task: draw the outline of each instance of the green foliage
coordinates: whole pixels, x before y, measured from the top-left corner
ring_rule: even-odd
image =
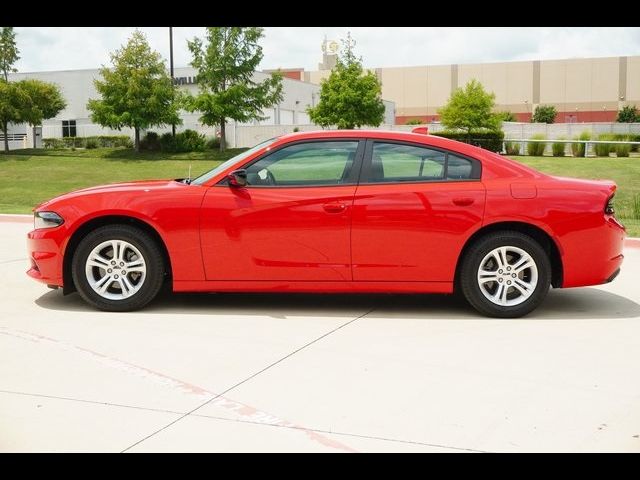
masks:
[[[407,125],[422,125],[424,122],[422,120],[418,119],[410,119],[404,124]]]
[[[102,99],[90,99],[86,107],[91,111],[91,120],[103,126],[120,130],[123,126],[135,129],[135,147],[139,149],[139,131],[150,127],[182,123],[178,113],[179,96],[169,76],[164,62],[158,52],[152,51],[145,37],[140,31],[136,30],[126,45],[111,55],[112,68],[103,67],[100,71],[103,80],[95,80],[94,84]]]
[[[49,119],[54,117],[67,106],[66,102],[59,88],[56,84],[50,83],[35,79],[25,79],[16,83],[16,86],[24,91],[29,98],[29,103],[22,116],[23,121],[33,126],[41,124],[43,120]]]
[[[640,194],[634,194],[633,198],[632,199],[632,217],[635,219],[640,219]]]
[[[282,75],[274,74],[262,82],[253,81],[254,73],[263,58],[262,48],[258,43],[263,34],[263,29],[256,27],[207,27],[205,43],[199,37],[187,43],[193,58],[190,64],[197,70],[199,93],[195,96],[189,95],[185,97],[184,106],[189,112],[197,111],[202,114],[199,119],[202,124],[210,126],[220,126],[221,138],[220,151],[224,151],[226,138],[225,127],[228,118],[239,122],[246,122],[263,119],[262,110],[273,106],[283,100],[282,85]]]
[[[216,149],[220,149],[220,138],[218,137],[212,137],[207,140],[205,145],[207,150],[208,149],[212,150]]]
[[[534,123],[541,123],[554,124],[557,113],[555,106],[549,105],[538,105],[535,110],[531,122]]]
[[[561,157],[565,156],[566,144],[567,143],[561,142],[553,142],[552,145],[552,155],[555,157]],[[563,140],[566,138],[564,137],[560,137],[556,140]]]
[[[73,147],[84,148],[115,148],[120,147],[129,148],[133,148],[133,144],[130,138],[124,134],[120,136],[101,136],[79,137],[51,138],[43,138],[42,142],[45,149],[61,149]],[[96,147],[90,147],[87,145],[96,143]]]
[[[443,130],[445,131],[434,132],[433,135],[447,138],[467,143],[495,152],[501,152],[505,133],[500,130],[478,130],[473,132],[470,137],[467,132]]]
[[[175,152],[191,152],[204,151],[206,142],[205,136],[193,130],[188,129],[175,135]]]
[[[340,129],[351,129],[363,126],[378,126],[383,122],[385,109],[381,96],[381,85],[376,75],[371,71],[364,73],[361,58],[356,58],[354,52],[355,43],[349,34],[343,44],[343,49],[336,62],[328,78],[321,81],[320,101],[315,107],[309,107],[307,111],[312,122],[323,127],[336,126]]]
[[[99,144],[97,140],[98,139],[92,138],[85,140],[85,148],[88,149],[95,149],[99,147]]]
[[[60,149],[64,148],[64,144],[61,138],[43,138],[42,141],[43,145],[45,149]]]
[[[502,111],[497,113],[498,118],[503,122],[517,122],[517,120],[516,115],[509,111]]]
[[[464,89],[459,88],[454,91],[445,106],[438,110],[443,125],[451,130],[465,130],[470,137],[471,132],[482,129],[493,130],[499,130],[501,121],[497,114],[492,113],[495,103],[495,94],[486,92],[481,83],[474,79],[467,83]]]
[[[159,151],[161,148],[159,136],[156,132],[148,131],[140,142],[139,148],[142,150],[151,151]]]
[[[547,144],[544,142],[527,142],[527,154],[530,156],[542,156],[544,153]],[[536,134],[531,137],[531,140],[544,140],[546,137],[542,134]]]
[[[176,143],[175,138],[172,133],[166,132],[160,136],[159,143],[160,141],[160,150],[164,152],[176,152]]]
[[[631,148],[631,145],[627,144],[615,144],[614,149],[615,152],[617,157],[629,157]]]
[[[572,153],[574,157],[585,157],[586,151],[586,145],[583,143],[572,143],[571,146]],[[573,138],[575,140],[591,140],[591,133],[588,131],[583,131],[580,135]]]
[[[15,83],[6,82],[0,79],[0,126],[4,135],[4,148],[6,153],[9,150],[7,133],[8,129],[8,123],[21,123],[23,118],[30,106],[30,99],[27,93]]]
[[[3,74],[5,82],[8,82],[8,73],[17,71],[13,66],[16,61],[20,59],[19,52],[15,39],[15,33],[12,27],[3,27],[0,31],[0,72]]]
[[[640,122],[640,114],[637,110],[636,106],[627,105],[621,109],[618,113],[616,121],[622,123],[629,123]]]
[[[514,156],[516,156],[520,154],[520,143],[518,142],[512,142],[508,141],[504,143],[505,147],[505,151],[507,155]]]
[[[615,151],[615,144],[601,143],[603,144],[594,144],[594,149],[597,156],[601,156],[605,157],[609,156],[611,152]],[[612,134],[601,134],[597,137],[599,141],[614,140],[615,136]]]

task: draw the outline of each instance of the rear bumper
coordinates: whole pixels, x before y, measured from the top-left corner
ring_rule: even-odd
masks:
[[[577,232],[563,243],[563,259],[564,275],[563,288],[594,285],[608,283],[614,280],[619,273],[624,259],[623,250],[626,233],[624,227],[612,216],[606,216],[602,225]]]
[[[60,237],[60,228],[54,228],[52,229],[39,229],[31,231],[27,235],[27,249],[29,258],[31,265],[28,271],[26,272],[28,276],[47,285],[63,286],[63,264],[62,243]]]

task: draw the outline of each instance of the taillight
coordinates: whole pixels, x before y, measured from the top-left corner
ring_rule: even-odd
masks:
[[[614,200],[615,193],[608,198],[604,211],[606,215],[615,215]]]

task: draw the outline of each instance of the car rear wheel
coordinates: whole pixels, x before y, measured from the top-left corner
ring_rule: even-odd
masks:
[[[138,228],[126,225],[108,225],[94,230],[81,240],[74,254],[72,262],[72,276],[78,292],[84,300],[99,309],[109,311],[128,311],[142,308],[155,298],[162,286],[165,268],[162,254],[155,241],[146,233]]]
[[[539,243],[529,236],[519,232],[506,231],[490,234],[478,240],[466,253],[460,273],[460,285],[465,298],[476,310],[490,317],[509,318],[520,317],[533,311],[542,301],[548,292],[551,281],[551,267],[549,257]]]

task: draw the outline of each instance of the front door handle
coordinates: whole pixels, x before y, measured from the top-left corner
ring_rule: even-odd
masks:
[[[327,203],[323,205],[324,210],[328,213],[339,213],[343,212],[346,208],[346,204],[339,202],[330,202],[332,203]]]
[[[453,203],[456,205],[461,206],[468,206],[474,203],[474,199],[469,197],[458,197],[453,199]]]

